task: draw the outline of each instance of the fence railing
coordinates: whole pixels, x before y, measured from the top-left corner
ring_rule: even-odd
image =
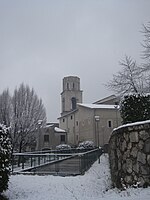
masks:
[[[85,151],[87,152],[80,151],[80,153],[75,151],[74,152],[64,151],[60,151],[56,153],[52,153],[52,151],[43,153],[44,152],[38,152],[30,153],[32,152],[26,153],[15,153],[13,154],[12,165],[12,173],[17,172],[17,173],[21,172],[25,172],[44,173],[55,174],[53,173],[60,174],[82,174],[87,170],[88,170],[93,163],[99,158],[102,153],[102,149],[92,149],[94,150]]]
[[[97,150],[93,150],[83,153],[79,154],[78,156],[80,160],[81,165],[80,166],[80,172],[83,173],[89,169],[94,162],[98,159],[99,159],[103,152],[102,149],[95,149]]]
[[[53,161],[57,161],[70,156],[70,154],[62,154],[46,153],[13,153],[12,158],[12,172],[16,172],[21,171],[25,169],[33,168],[39,166],[43,165],[44,164],[49,163]]]

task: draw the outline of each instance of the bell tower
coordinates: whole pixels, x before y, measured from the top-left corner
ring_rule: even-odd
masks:
[[[80,89],[80,78],[75,76],[67,76],[69,77],[64,77],[63,80],[63,90],[61,94],[61,107],[62,105],[61,116],[62,116],[66,114],[71,111],[75,110],[77,107],[77,103],[82,103],[82,91]]]

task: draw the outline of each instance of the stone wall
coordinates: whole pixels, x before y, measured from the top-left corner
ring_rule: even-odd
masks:
[[[125,125],[118,128],[114,130],[110,138],[109,143],[109,154],[110,164],[111,174],[113,185],[114,186],[120,188],[131,185],[137,186],[144,187],[150,186],[150,120],[148,121],[142,122]]]

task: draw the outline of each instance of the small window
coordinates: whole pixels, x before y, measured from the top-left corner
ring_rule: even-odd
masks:
[[[76,125],[78,126],[78,121],[76,121]]]
[[[49,142],[49,135],[44,135],[44,142]]]
[[[73,82],[73,89],[75,89],[75,84]]]
[[[61,142],[65,142],[65,135],[61,135],[60,138]]]
[[[77,106],[77,99],[74,97],[71,98],[72,106],[72,110],[75,110]]]
[[[112,121],[110,119],[108,122],[108,127],[111,128],[112,126]]]
[[[71,114],[71,119],[72,121],[73,117]]]
[[[62,101],[62,111],[65,111],[65,98],[63,98]]]
[[[63,117],[63,122],[65,122],[65,119]]]

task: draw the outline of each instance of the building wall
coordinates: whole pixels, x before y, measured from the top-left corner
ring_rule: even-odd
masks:
[[[102,146],[105,144],[107,144],[111,133],[114,128],[121,124],[121,121],[119,111],[117,111],[117,114],[115,109],[95,109],[85,108],[83,107],[79,109],[79,113],[80,129],[79,127],[80,133],[80,141],[88,140],[92,140],[95,144],[97,147],[98,145]],[[95,116],[99,116],[99,121],[97,121],[95,120]],[[111,124],[108,123],[112,122],[111,123]],[[108,126],[111,125],[111,127]]]
[[[93,117],[94,113],[92,109],[90,109],[79,106],[79,141],[81,142],[87,140],[89,140],[95,142],[94,130],[93,121]]]
[[[79,106],[77,111],[72,112],[65,116],[60,118],[60,128],[66,130],[67,132],[67,140],[68,144],[74,145],[78,145],[78,143],[87,140],[93,141],[97,147],[98,145],[102,146],[108,143],[109,138],[111,133],[114,128],[121,124],[121,120],[119,112],[115,109],[93,109],[81,106]],[[95,120],[95,116],[99,116],[100,119],[97,123]],[[111,123],[111,127],[109,127],[109,123]]]
[[[46,150],[51,149],[55,149],[57,145],[62,144],[67,142],[66,139],[67,141],[67,136],[66,132],[56,132],[54,129],[54,127],[46,127],[48,128],[43,128],[39,130],[38,131],[37,143],[36,150],[40,151],[41,150],[48,149]],[[65,137],[65,141],[63,142],[61,142],[61,135],[64,135]],[[50,138],[49,139],[48,141],[45,141],[46,137],[48,138],[46,139]],[[44,138],[45,136],[45,139]]]
[[[78,136],[77,136],[79,132],[78,127],[78,113],[79,112],[76,111],[72,112],[69,114],[63,117],[61,117],[59,121],[60,121],[60,128],[66,131],[67,133],[67,143],[71,145],[74,145],[78,144]]]

